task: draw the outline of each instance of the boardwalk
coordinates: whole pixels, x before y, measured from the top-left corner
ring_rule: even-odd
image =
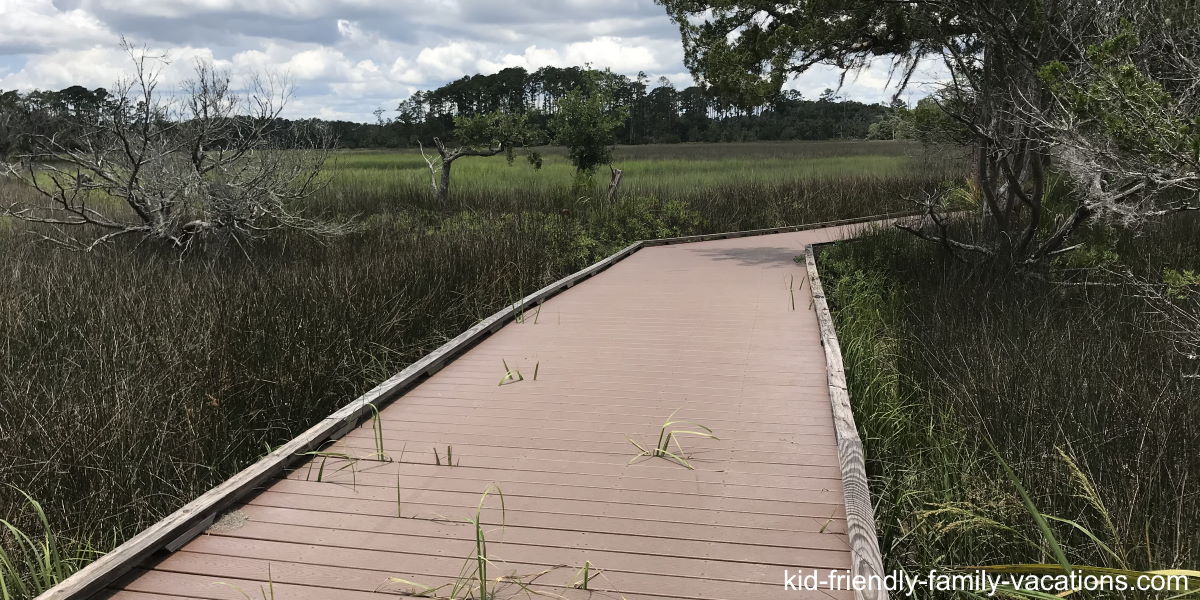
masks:
[[[388,461],[369,460],[378,449],[370,421],[325,449],[365,460],[319,459],[269,483],[211,529],[160,560],[142,565],[111,586],[113,599],[272,597],[279,600],[386,599],[413,586],[389,581],[393,576],[433,586],[456,580],[475,546],[475,530],[462,522],[475,514],[483,492],[493,483],[504,492],[484,502],[491,576],[543,573],[533,588],[569,598],[681,598],[747,600],[774,598],[851,598],[847,592],[783,591],[784,569],[850,569],[846,514],[823,352],[801,257],[805,245],[848,234],[844,227],[645,248],[510,323],[382,410],[379,424]],[[720,439],[681,438],[695,471],[661,458],[633,460],[637,452],[626,436],[653,445],[663,420],[678,409],[677,418],[709,426]],[[572,588],[585,561],[601,571],[586,592]],[[505,363],[525,379],[500,385]],[[521,597],[519,586],[507,584],[498,596]]]

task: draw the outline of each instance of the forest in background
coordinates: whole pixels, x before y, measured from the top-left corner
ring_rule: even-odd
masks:
[[[616,110],[625,116],[614,133],[618,143],[630,145],[656,143],[860,139],[871,137],[900,138],[892,126],[879,131],[878,123],[890,123],[903,105],[870,104],[842,99],[831,89],[824,90],[815,100],[798,91],[788,90],[754,106],[740,106],[722,99],[712,90],[693,85],[679,91],[663,77],[652,85],[643,72],[634,77],[579,67],[545,67],[532,72],[515,66],[490,75],[468,75],[432,90],[418,91],[391,110],[376,109],[376,122],[328,121],[317,119],[283,120],[282,126],[323,124],[337,138],[340,148],[411,148],[435,138],[453,138],[455,116],[470,116],[496,112],[529,113],[532,126],[543,128],[557,113],[560,100],[590,79],[597,80]],[[18,136],[6,136],[4,131],[34,124],[41,130],[62,132],[89,115],[97,115],[115,100],[108,89],[75,85],[57,91],[41,90],[26,92],[0,90],[0,156],[20,151]]]

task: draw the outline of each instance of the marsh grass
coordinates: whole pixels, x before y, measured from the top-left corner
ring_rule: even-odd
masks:
[[[642,458],[662,458],[685,467],[690,470],[695,470],[687,454],[679,440],[683,436],[691,436],[710,439],[719,439],[710,428],[703,425],[674,419],[679,410],[678,408],[661,425],[656,443],[652,446],[642,444],[632,438],[627,438],[640,452],[628,462],[632,463]],[[672,444],[675,449],[671,450]]]
[[[577,581],[572,586],[573,588],[588,591],[591,580],[597,575],[593,571],[590,561],[586,561],[577,574]]]
[[[885,231],[823,250],[818,257],[847,367],[848,386],[867,456],[883,552],[890,568],[924,571],[974,565],[1048,564],[1062,571],[1062,563],[1144,572],[1200,565],[1200,498],[1194,483],[1200,474],[1200,430],[1190,425],[1200,419],[1200,381],[1183,376],[1195,368],[1161,333],[1163,326],[1131,289],[1108,285],[1078,285],[1098,272],[1078,269],[1057,271],[1072,284],[1056,284],[994,268],[963,265],[933,246],[897,231]],[[1151,276],[1166,267],[1195,268],[1200,244],[1194,215],[1150,225],[1136,234],[1092,230],[1083,236],[1086,245],[1108,251],[1091,253]]]
[[[795,297],[797,292],[802,291],[807,280],[807,278],[802,278],[798,286],[795,284],[795,275],[789,275],[788,279],[787,288],[789,293],[790,307],[792,311],[796,311],[796,306]]]
[[[1160,591],[1168,595],[1173,600],[1200,594],[1200,571],[1189,569],[1162,569],[1143,571],[1129,569],[1127,560],[1102,541],[1100,537],[1081,524],[1071,520],[1041,513],[1019,478],[994,447],[989,447],[1008,481],[1018,493],[1025,508],[1057,562],[1053,564],[1018,564],[984,565],[963,567],[964,571],[980,570],[990,573],[1007,575],[1022,583],[1016,585],[1004,583],[996,591],[1008,597],[1046,600],[1065,597],[1061,594],[1050,594],[1034,589],[1025,583],[1028,579],[1048,575],[1076,574],[1081,576],[1110,577],[1121,576],[1130,581],[1159,578]],[[1066,556],[1066,550],[1052,531],[1050,521],[1064,524],[1083,534],[1113,559],[1117,566],[1096,566],[1072,564]],[[1091,479],[1077,467],[1073,459],[1060,448],[1059,454],[1078,484],[1079,497],[1088,501],[1103,519],[1109,534],[1116,536],[1115,527]],[[1080,590],[1071,590],[1066,595]]]
[[[384,441],[381,416],[378,407],[374,404],[367,404],[371,411],[371,421],[375,451],[371,459],[383,462],[392,462],[392,458],[384,451]]]
[[[508,366],[506,361],[502,359],[502,363],[504,370],[504,374],[499,381],[498,386],[519,382],[524,380],[524,377],[518,369],[513,369]],[[536,379],[536,369],[534,378]]]
[[[445,459],[444,464],[441,456],[438,451],[437,447],[432,448],[435,458],[435,465],[438,466],[444,466],[442,465],[453,467],[460,466],[461,460],[455,462],[453,455],[453,450],[452,445],[447,445],[445,451]]]
[[[63,547],[62,540],[53,528],[41,504],[28,494],[18,489],[14,489],[25,501],[38,533],[33,533],[34,528],[25,528],[7,519],[0,519],[0,534],[11,543],[0,546],[0,600],[11,600],[36,596],[41,591],[62,580],[76,569],[100,554],[88,548],[75,545]]]
[[[639,239],[786,225],[909,209],[909,200],[966,174],[951,158],[914,156],[914,147],[894,144],[796,144],[656,146],[620,149],[629,187],[616,203],[597,202],[592,194],[571,195],[571,174],[557,151],[548,151],[547,165],[539,172],[520,162],[510,168],[502,158],[465,160],[456,165],[450,205],[432,202],[419,155],[401,152],[346,152],[331,163],[331,183],[309,205],[308,214],[355,215],[363,229],[330,241],[280,233],[245,249],[214,244],[184,257],[130,240],[88,255],[61,251],[37,242],[37,228],[0,220],[0,481],[14,483],[40,501],[63,557],[87,556],[91,548],[106,550],[201,494],[260,457],[263,446],[277,447],[355,397],[498,309]],[[26,531],[42,527],[20,493],[0,487],[0,516]],[[0,205],[29,191],[0,181]],[[386,456],[376,419],[376,458]],[[4,532],[0,546],[9,552],[17,541]],[[34,582],[25,588],[36,594],[46,582]],[[321,457],[328,468],[345,459]]]
[[[0,235],[0,438],[0,480],[19,485],[42,502],[57,537],[103,548],[144,528],[258,458],[264,445],[277,446],[522,293],[575,268],[567,237],[546,218],[516,215],[506,219],[472,221],[472,229],[453,225],[430,231],[412,230],[402,221],[378,221],[371,230],[326,244],[287,236],[253,247],[252,262],[234,253],[185,259],[125,245],[87,256],[53,250],[19,235]],[[0,516],[26,529],[37,521],[22,510],[23,496],[5,487],[0,490]],[[15,541],[0,534],[0,544],[8,550]]]
[[[332,459],[341,463],[333,472],[337,473],[349,469],[352,476],[352,487],[356,486],[357,464],[360,459],[356,458],[345,453],[324,451],[309,451],[299,455],[313,458],[308,463],[308,468],[306,474],[306,480],[324,481],[327,462]],[[314,464],[318,465],[315,479],[313,479],[312,472]]]
[[[514,321],[520,324],[525,324],[528,320],[528,311],[521,302],[518,300],[512,303],[515,311],[514,317]],[[533,324],[537,324],[542,305],[539,301],[533,312]]]
[[[918,145],[902,142],[836,142],[812,143],[695,144],[617,148],[617,166],[625,170],[622,196],[655,199],[659,204],[674,203],[698,215],[704,229],[718,232],[832,219],[830,208],[860,214],[905,210],[913,206],[907,198],[946,182],[961,180],[966,173],[958,152],[940,149],[927,153]],[[555,214],[565,210],[583,220],[607,221],[610,207],[601,201],[608,181],[601,177],[577,189],[573,169],[559,149],[540,149],[546,158],[541,170],[519,160],[510,165],[501,157],[466,159],[455,163],[448,206],[435,203],[430,195],[427,166],[416,151],[342,153],[332,164],[332,183],[313,202],[315,211],[368,215],[418,208],[437,213],[466,209],[489,212],[537,211]]]
[[[275,600],[275,593],[273,577],[271,570],[271,563],[267,564],[267,582],[265,586],[259,586],[257,597],[251,595],[239,586],[226,582],[214,582],[215,584],[229,588],[246,600]]]
[[[495,559],[489,553],[487,545],[488,530],[485,528],[482,513],[490,497],[498,497],[501,520],[500,528],[505,527],[506,509],[502,489],[492,484],[482,494],[474,513],[464,521],[472,530],[474,544],[472,554],[466,558],[458,576],[451,582],[435,586],[428,585],[397,577],[388,578],[389,582],[411,586],[410,595],[452,599],[462,599],[489,600],[495,597],[495,586],[505,578],[497,578],[495,582],[489,576],[489,571],[495,564]],[[520,579],[515,579],[521,588],[526,585]],[[448,457],[451,449],[447,448]]]

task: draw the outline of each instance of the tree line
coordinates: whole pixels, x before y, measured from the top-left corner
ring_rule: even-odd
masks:
[[[596,87],[606,98],[610,108],[625,114],[613,133],[616,141],[623,144],[773,140],[815,140],[841,138],[866,138],[870,126],[889,112],[887,106],[840,99],[832,89],[826,89],[815,99],[806,99],[800,91],[786,90],[753,104],[732,103],[709,88],[693,86],[678,91],[666,78],[660,78],[652,88],[644,71],[633,77],[582,67],[545,67],[532,72],[516,66],[493,74],[465,76],[433,90],[419,91],[400,103],[393,118],[384,118],[384,112],[377,112],[381,138],[374,145],[413,146],[420,140],[453,135],[455,118],[495,112],[528,113],[535,126],[547,126],[557,115],[564,99],[574,90]],[[344,143],[351,146],[357,136],[340,135]]]
[[[753,105],[738,105],[722,97],[713,89],[693,85],[679,91],[663,77],[652,88],[644,72],[633,77],[581,67],[545,67],[532,72],[515,66],[494,74],[465,76],[433,90],[419,91],[398,104],[394,111],[378,109],[375,123],[312,119],[292,120],[279,118],[279,130],[296,123],[304,127],[323,125],[344,148],[405,148],[430,143],[433,138],[452,139],[455,132],[455,118],[498,112],[528,115],[531,126],[548,130],[567,94],[597,80],[611,107],[624,115],[612,135],[618,144],[784,140],[864,139],[872,126],[893,112],[889,106],[840,99],[832,89],[825,89],[816,99],[807,99],[800,91],[786,90]],[[0,157],[21,150],[20,128],[68,135],[81,119],[96,118],[118,102],[110,90],[75,85],[60,90],[0,91]]]
[[[374,125],[281,117],[292,90],[271,74],[254,75],[247,90],[233,88],[231,76],[202,61],[177,93],[160,92],[159,83],[166,59],[126,45],[135,73],[110,89],[72,86],[59,91],[0,92],[0,157],[5,175],[27,183],[34,197],[0,205],[0,215],[46,226],[46,239],[71,248],[89,250],[121,236],[145,236],[185,251],[219,233],[236,240],[251,240],[277,228],[297,229],[321,235],[350,231],[352,225],[307,219],[299,211],[303,200],[322,180],[319,175],[329,152],[338,147],[417,146],[428,164],[430,193],[442,203],[448,202],[453,164],[463,158],[505,154],[510,163],[519,151],[535,167],[542,166],[537,146],[553,143],[564,147],[581,189],[589,186],[596,171],[607,164],[610,176],[606,197],[611,202],[618,194],[623,172],[610,163],[614,145],[624,143],[885,137],[901,138],[917,128],[888,124],[910,116],[902,102],[887,106],[840,101],[831,89],[812,102],[795,91],[781,91],[756,103],[733,102],[711,90],[693,86],[679,92],[664,78],[651,90],[644,75],[633,77],[587,68],[505,69],[496,74],[465,77],[431,91],[419,92],[400,103],[392,119],[379,110]],[[128,212],[100,199],[118,200]]]
[[[0,91],[0,161],[38,152],[40,140],[51,138],[65,148],[81,148],[96,131],[131,108],[127,89],[119,89],[123,83],[110,88],[99,87],[91,89],[76,84],[60,90]],[[319,130],[332,139],[336,138],[336,131],[348,125],[314,119],[286,119],[277,110],[267,116],[248,106],[237,106],[221,111],[221,118],[239,122],[244,126],[252,126],[260,130],[260,135],[277,147],[286,147],[300,135]],[[179,117],[178,113],[161,112],[147,114],[147,118],[163,121]],[[217,146],[235,143],[232,139],[210,139]],[[178,94],[191,102],[193,90],[183,89]],[[223,100],[228,101],[235,91],[225,88]],[[248,90],[244,96],[251,97],[262,90]],[[156,97],[161,98],[171,95],[158,90]],[[262,121],[265,117],[271,121],[265,128]],[[251,82],[252,89],[264,82]]]

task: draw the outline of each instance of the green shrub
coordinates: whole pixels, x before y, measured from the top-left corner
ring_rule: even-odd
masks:
[[[640,196],[623,196],[610,205],[590,208],[587,213],[585,225],[588,235],[596,241],[597,251],[602,255],[609,254],[637,240],[691,235],[700,232],[701,216],[681,200],[662,201],[654,197]]]
[[[1200,285],[1200,274],[1191,269],[1184,269],[1180,270],[1169,268],[1164,268],[1162,276],[1163,282],[1167,287],[1167,293],[1169,297],[1179,300],[1185,299],[1189,297],[1189,288],[1194,288]]]

